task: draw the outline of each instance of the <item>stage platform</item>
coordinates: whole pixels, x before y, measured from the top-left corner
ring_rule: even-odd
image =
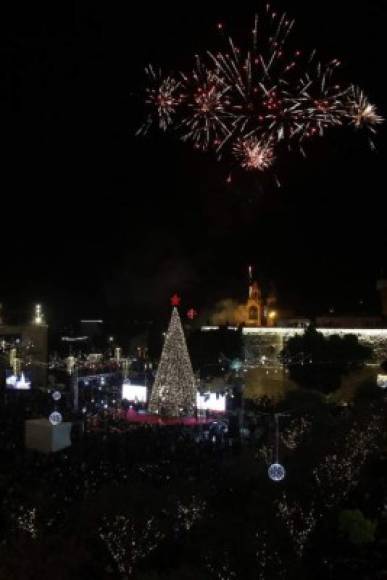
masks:
[[[138,412],[134,409],[130,409],[123,414],[122,413],[122,418],[124,418],[131,423],[157,425],[179,425],[196,426],[211,423],[224,417],[222,416],[216,416],[212,414],[211,417],[202,417],[198,418],[194,417],[163,417],[145,412]]]

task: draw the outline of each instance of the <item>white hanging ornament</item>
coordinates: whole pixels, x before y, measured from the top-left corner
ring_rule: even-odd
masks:
[[[269,478],[273,481],[280,481],[284,479],[286,474],[286,471],[284,467],[279,463],[274,463],[269,466],[268,470],[268,474]]]
[[[275,443],[275,462],[270,465],[268,469],[268,475],[271,480],[277,482],[281,481],[285,478],[286,472],[284,466],[280,464],[278,459],[279,451],[279,416],[277,413],[274,415],[276,428],[275,438],[276,436]]]
[[[59,411],[53,411],[49,416],[49,420],[51,424],[55,426],[61,423],[63,419],[61,413],[57,412]]]
[[[55,391],[52,393],[52,397],[55,401],[59,401],[60,400],[62,395],[61,394],[59,391]]]

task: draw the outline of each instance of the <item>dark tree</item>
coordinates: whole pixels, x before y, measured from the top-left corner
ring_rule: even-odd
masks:
[[[346,335],[342,337],[338,335],[333,335],[326,337],[312,326],[309,326],[302,335],[297,335],[289,339],[282,353],[282,360],[289,370],[291,378],[302,387],[315,389],[326,393],[337,389],[340,385],[342,376],[351,371],[362,367],[367,359],[371,358],[372,350],[365,346],[361,345],[355,335]]]
[[[375,542],[375,535],[377,524],[376,522],[366,518],[362,512],[358,509],[354,509],[350,510],[344,510],[339,513],[339,531],[352,543],[357,545]]]

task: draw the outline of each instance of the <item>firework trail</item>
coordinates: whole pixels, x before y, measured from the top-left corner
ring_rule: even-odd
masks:
[[[295,148],[304,153],[304,142],[314,137],[322,137],[329,128],[350,126],[368,131],[371,143],[377,127],[383,120],[361,89],[353,85],[343,85],[335,79],[341,62],[336,58],[324,65],[317,59],[315,51],[305,56],[302,50],[290,48],[289,38],[294,27],[294,20],[289,19],[286,14],[278,14],[267,4],[262,14],[256,15],[249,49],[241,50],[230,37],[225,49],[217,52],[207,51],[203,59],[196,56],[192,71],[164,76],[150,65],[146,69],[148,83],[144,99],[148,112],[144,123],[137,133],[146,134],[153,125],[164,131],[171,129],[184,141],[191,142],[196,149],[213,150],[216,154],[238,162],[243,169],[261,172],[271,169],[278,156],[280,146],[283,142],[288,149]]]

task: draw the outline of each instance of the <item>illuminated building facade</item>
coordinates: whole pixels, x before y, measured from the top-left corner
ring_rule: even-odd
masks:
[[[289,317],[277,310],[275,296],[270,296],[263,300],[258,284],[251,280],[251,269],[249,269],[250,282],[248,299],[245,305],[238,305],[233,309],[229,308],[223,312],[217,312],[212,318],[212,325],[202,327],[202,331],[210,331],[217,330],[220,325],[227,324],[228,328],[237,331],[239,326],[243,326],[242,333],[246,365],[252,368],[263,365],[271,365],[276,369],[282,367],[280,360],[280,354],[289,338],[298,334],[302,334],[307,326],[313,321],[307,317]],[[379,292],[381,305],[381,316],[353,315],[355,316],[334,315],[320,316],[313,319],[316,329],[325,336],[338,335],[354,335],[358,337],[359,343],[371,348],[373,353],[373,359],[369,366],[377,368],[379,364],[387,360],[387,279],[378,280],[377,288]]]
[[[253,279],[251,266],[248,267],[248,293],[246,303],[239,304],[229,300],[222,301],[218,306],[217,311],[212,314],[211,323],[218,325],[230,325],[253,327],[272,327],[277,325],[278,313],[276,307],[276,297],[273,292],[264,296],[261,288],[258,282]]]

